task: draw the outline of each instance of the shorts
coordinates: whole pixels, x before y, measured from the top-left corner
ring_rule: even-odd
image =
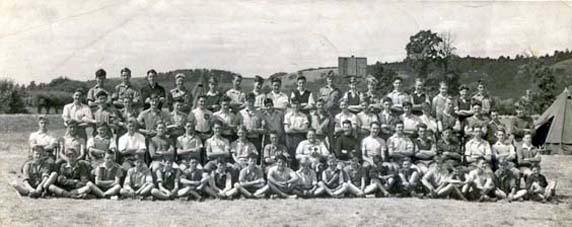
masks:
[[[243,187],[243,188],[252,193],[253,193],[265,186],[265,184],[263,183],[259,183],[261,184],[257,184],[246,187]]]

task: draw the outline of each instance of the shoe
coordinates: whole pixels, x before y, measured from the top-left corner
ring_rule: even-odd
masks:
[[[119,200],[119,197],[116,195],[112,196],[111,195],[110,200]]]

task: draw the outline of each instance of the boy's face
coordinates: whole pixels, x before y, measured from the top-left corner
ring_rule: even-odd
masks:
[[[516,110],[516,115],[519,117],[523,117],[524,115],[524,111],[522,109],[518,108]]]
[[[527,144],[531,144],[532,139],[530,134],[526,134],[523,138],[523,142],[525,142]]]
[[[150,105],[151,107],[156,109],[157,107],[158,109],[159,103],[158,98],[151,98],[150,101]]]
[[[98,76],[100,77],[96,77],[96,81],[97,85],[101,86],[103,85],[106,78],[103,76]]]
[[[538,175],[540,172],[540,168],[538,167],[533,167],[531,170],[533,175]]]
[[[285,165],[286,167],[286,163],[285,161],[281,159],[277,159],[276,163],[279,168],[280,166],[280,169],[284,169]]]
[[[421,81],[416,81],[415,88],[416,90],[421,91],[423,90],[423,82]]]
[[[481,111],[481,106],[478,105],[474,105],[473,108],[475,115],[480,115]]]
[[[403,124],[396,124],[395,126],[395,130],[397,134],[403,134],[404,126]]]
[[[466,97],[466,96],[468,92],[468,90],[467,89],[463,89],[459,91],[459,93],[462,97]]]
[[[142,159],[141,158],[137,158],[134,163],[136,167],[140,168],[143,167],[144,163]]]
[[[490,115],[492,120],[497,120],[498,118],[498,112],[492,111]]]
[[[130,131],[136,131],[136,126],[135,122],[129,122],[127,126],[127,129]]]
[[[473,134],[475,138],[481,139],[482,133],[480,128],[475,128],[477,127],[473,128]]]
[[[351,159],[351,164],[353,168],[359,168],[360,165],[359,160],[357,157],[355,157]]]
[[[182,86],[184,83],[184,79],[182,77],[178,77],[180,78],[177,78],[175,82],[177,84],[175,85],[179,87]]]
[[[205,105],[206,100],[205,99],[204,97],[201,97],[198,102],[198,105],[202,107],[206,106]]]
[[[198,161],[195,159],[191,159],[189,163],[189,167],[191,170],[195,170],[196,169],[198,165]]]
[[[256,159],[254,158],[249,158],[248,161],[248,167],[252,169],[253,168],[256,166]]]
[[[407,105],[405,105],[404,104],[403,109],[406,114],[410,114],[411,112],[411,106]]]
[[[297,87],[302,88],[305,86],[306,81],[304,80],[297,80]]]
[[[336,161],[335,159],[328,159],[327,164],[328,164],[328,168],[333,169],[337,168],[336,167],[337,162]]]
[[[101,95],[97,97],[97,100],[99,105],[104,105],[106,102],[107,101],[107,97],[102,95]]]
[[[278,92],[280,91],[281,84],[278,82],[273,82],[272,85],[273,91]]]
[[[331,77],[329,77],[326,79],[327,85],[332,85],[333,83],[333,78]]]
[[[181,105],[183,105],[179,102],[175,102],[173,105],[173,109],[176,111],[180,111]]]
[[[232,82],[234,86],[238,87],[239,86],[240,86],[242,78],[238,77],[234,77]]]
[[[246,137],[246,132],[242,129],[241,129],[237,131],[237,136],[242,139],[245,139]]]
[[[218,85],[214,82],[210,82],[209,81],[208,86],[210,90],[215,90],[217,86]]]
[[[104,162],[109,165],[110,163],[111,165],[114,161],[114,156],[112,154],[106,153],[104,157]]]
[[[132,104],[132,98],[130,97],[124,97],[123,99],[123,103],[128,106],[131,106]]]
[[[219,125],[217,124],[213,126],[213,130],[214,134],[219,135],[220,135],[221,129],[221,125]]]
[[[419,136],[420,137],[424,137],[425,135],[426,129],[422,127],[419,127],[418,130],[418,132],[417,132]]]
[[[34,160],[40,160],[43,156],[43,152],[45,152],[41,149],[34,149],[33,156],[32,156]]]
[[[262,88],[262,84],[264,83],[259,82],[255,82],[254,87],[256,90],[260,90]]]
[[[371,135],[378,135],[380,130],[380,126],[378,124],[374,124],[372,125],[371,126]]]
[[[447,130],[443,131],[443,137],[448,139],[450,137],[451,133],[451,131],[450,130]]]
[[[169,160],[164,160],[163,162],[163,166],[166,171],[170,171],[173,167],[172,168],[173,161]],[[192,169],[193,169],[192,160],[189,163],[189,168]],[[196,168],[196,165],[195,166]]]
[[[73,100],[76,101],[80,101],[81,99],[82,93],[80,92],[75,92],[73,95]]]
[[[394,89],[399,90],[401,87],[401,80],[395,80],[393,83],[393,85]]]
[[[166,128],[164,124],[158,124],[156,129],[157,131],[157,135],[160,136],[164,135],[166,131]]]
[[[229,110],[230,106],[229,102],[227,101],[223,101],[221,104],[221,109],[226,110],[224,111]]]
[[[46,129],[48,125],[48,122],[44,119],[43,119],[39,121],[38,124],[40,129]]]
[[[384,101],[383,103],[383,107],[385,110],[389,110],[392,104],[392,103],[388,101]]]
[[[443,95],[445,95],[447,93],[448,87],[447,85],[441,85],[439,89],[439,92]]]
[[[479,84],[477,88],[479,93],[480,91],[481,93],[485,91],[485,86],[483,84]]]
[[[316,104],[316,108],[319,110],[323,109],[324,105],[325,104],[321,101],[318,101]]]
[[[506,136],[505,132],[501,131],[497,131],[496,134],[497,139],[503,141],[501,140],[505,140],[505,134]]]
[[[365,101],[360,103],[360,107],[365,111],[367,111],[365,112],[369,111],[369,103]]]
[[[293,109],[299,111],[300,109],[300,104],[295,102],[294,101],[291,105]]]
[[[107,128],[105,127],[98,127],[97,130],[97,132],[100,136],[105,137],[107,136]]]
[[[479,167],[484,170],[485,169],[486,169],[488,165],[486,161],[485,160],[481,160],[479,163]]]
[[[131,76],[129,72],[123,72],[121,73],[121,77],[123,81],[124,82],[129,82]]]
[[[315,132],[313,131],[308,131],[307,136],[308,140],[313,142],[315,139]]]
[[[278,135],[276,134],[272,134],[271,133],[270,138],[271,143],[276,145],[278,142]]]
[[[74,163],[76,161],[77,155],[76,151],[75,151],[72,149],[68,149],[65,154],[65,158],[68,163]]]
[[[354,83],[350,83],[349,86],[350,91],[351,90],[355,90],[356,88],[356,84]]]
[[[340,109],[345,110],[348,108],[348,104],[345,102],[341,102],[340,105]]]
[[[71,126],[68,126],[68,128],[70,135],[74,136],[76,134],[77,130],[77,126],[73,125],[69,125]]]
[[[375,90],[375,84],[372,82],[371,82],[367,84],[367,88],[370,92],[371,91]]]
[[[152,73],[150,73],[147,75],[147,79],[149,83],[150,84],[155,84],[156,80],[156,74]]]
[[[402,167],[405,169],[409,169],[411,166],[411,162],[409,161],[405,161],[402,163]]]
[[[189,122],[188,121],[185,125],[185,130],[188,132],[192,132],[190,133],[194,132],[194,127],[193,123]]]
[[[348,135],[351,134],[352,127],[351,129],[351,124],[349,124],[345,123],[344,125],[343,123],[343,130],[344,134]]]

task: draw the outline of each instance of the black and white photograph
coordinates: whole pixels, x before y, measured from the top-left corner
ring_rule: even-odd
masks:
[[[341,226],[572,226],[572,0],[402,0],[331,0],[211,0],[84,0],[0,0],[0,211],[0,227],[39,226]]]

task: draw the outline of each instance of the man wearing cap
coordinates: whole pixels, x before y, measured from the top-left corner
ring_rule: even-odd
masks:
[[[62,113],[62,117],[64,121],[64,125],[68,125],[69,122],[73,120],[77,123],[79,127],[78,134],[85,140],[87,140],[86,128],[91,124],[95,123],[92,112],[89,106],[82,103],[82,97],[84,93],[82,89],[77,89],[73,95],[73,102],[64,106]]]
[[[399,76],[394,79],[393,86],[393,91],[386,95],[391,99],[392,99],[392,109],[394,109],[398,111],[402,111],[402,104],[406,101],[412,100],[411,99],[410,97],[406,92],[402,91],[402,80]]]
[[[331,116],[335,116],[339,112],[339,108],[338,103],[341,97],[341,93],[339,89],[335,87],[334,82],[334,73],[331,69],[326,76],[326,81],[327,85],[324,87],[320,88],[320,98],[324,100],[325,102],[325,106],[326,110],[330,113]]]
[[[192,107],[193,100],[192,99],[192,95],[190,91],[184,86],[185,75],[181,73],[178,73],[175,77],[175,88],[171,89],[169,93],[168,94],[168,105],[171,112],[173,109],[173,103],[176,101],[182,102],[182,104],[181,111],[185,113],[189,113]]]
[[[38,116],[38,124],[39,128],[38,131],[31,133],[29,137],[29,144],[31,149],[36,146],[40,146],[55,159],[54,149],[58,147],[59,143],[55,136],[48,131],[49,122],[45,115]]]
[[[300,109],[304,114],[308,114],[311,109],[314,108],[314,104],[315,104],[314,100],[313,95],[310,91],[305,88],[306,82],[306,77],[304,76],[299,76],[296,81],[297,81],[297,89],[293,90],[290,96],[290,100],[297,99],[299,104],[301,108]]]
[[[273,101],[274,107],[280,110],[285,111],[289,104],[289,99],[288,95],[280,90],[282,82],[279,78],[273,78],[271,79],[272,87],[272,91],[267,94],[267,98],[271,99]]]
[[[161,110],[160,107],[161,103],[160,99],[161,98],[154,94],[148,98],[150,106],[150,108],[140,113],[137,119],[139,124],[144,126],[144,129],[140,130],[141,133],[150,138],[156,135],[156,131],[155,130],[158,122],[160,121],[166,124],[172,124],[172,120],[170,114]]]
[[[241,89],[242,76],[237,74],[233,76],[232,84],[232,88],[228,90],[225,92],[226,96],[230,97],[231,99],[231,107],[234,113],[236,113],[245,106],[245,99],[246,95]]]
[[[349,90],[343,94],[342,99],[343,99],[347,102],[348,108],[352,113],[356,114],[361,111],[360,100],[361,93],[357,89],[357,81],[355,76],[350,76],[349,79]]]
[[[264,81],[265,80],[261,77],[257,75],[256,74],[254,81],[254,85],[252,93],[255,95],[255,99],[254,106],[255,107],[258,109],[260,109],[264,107],[264,101],[266,98],[266,94],[265,94],[261,91]]]
[[[106,71],[102,69],[100,69],[96,71],[95,75],[96,85],[88,90],[87,95],[87,102],[89,107],[95,108],[98,104],[97,98],[97,94],[102,91],[109,93],[104,87],[104,83],[106,79]],[[105,100],[108,101],[110,100]]]
[[[139,101],[139,97],[140,95],[137,89],[131,85],[130,79],[131,77],[131,70],[128,68],[123,68],[120,73],[121,74],[122,82],[115,87],[115,90],[112,96],[113,104],[119,108],[123,107],[124,105],[125,98],[129,98],[133,104],[137,105]]]
[[[147,71],[147,81],[148,81],[147,85],[142,88],[141,91],[141,96],[142,100],[144,103],[144,110],[146,110],[150,108],[151,98],[152,95],[158,96],[157,97],[159,101],[160,101],[158,107],[160,110],[162,107],[162,103],[166,101],[166,96],[165,89],[156,82],[157,72],[153,69],[151,69]]]

